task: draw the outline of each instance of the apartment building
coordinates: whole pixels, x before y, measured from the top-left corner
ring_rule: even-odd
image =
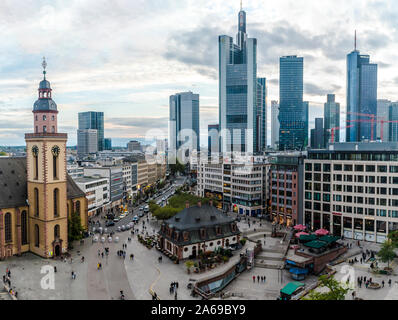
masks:
[[[298,153],[284,154],[273,156],[269,158],[270,166],[268,175],[269,179],[269,196],[270,202],[269,219],[276,223],[290,227],[302,222],[302,205],[303,193],[301,188],[303,179],[303,163],[305,156],[303,153],[299,152]]]
[[[244,161],[244,162],[226,158],[220,159],[218,163],[211,163],[199,162],[198,167],[198,179],[197,192],[198,196],[217,199],[222,209],[227,211],[231,211],[250,216],[256,216],[263,213],[266,201],[263,190],[266,179],[264,175],[266,165],[263,158],[259,159],[251,157],[250,159]]]
[[[335,235],[339,236],[343,235],[347,238],[381,243],[385,241],[389,232],[398,230],[398,143],[387,142],[371,143],[352,143],[337,143],[329,146],[328,150],[309,150],[308,159],[304,160],[305,179],[303,183],[305,194],[303,209],[304,213],[304,223],[312,229],[325,228]]]

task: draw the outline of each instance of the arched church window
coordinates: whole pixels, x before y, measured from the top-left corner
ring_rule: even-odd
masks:
[[[12,227],[11,212],[10,214],[9,212],[5,214],[4,219],[5,238],[5,242],[11,242],[12,240]]]
[[[26,245],[28,243],[27,230],[27,213],[24,209],[21,214],[21,227],[22,241],[22,245]]]
[[[36,223],[35,228],[35,247],[39,247],[40,243],[40,234],[39,227]]]

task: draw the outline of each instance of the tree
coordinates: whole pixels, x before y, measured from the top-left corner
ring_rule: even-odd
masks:
[[[77,240],[81,240],[83,237],[83,232],[84,230],[81,224],[81,220],[80,215],[75,212],[72,212],[71,216],[68,220],[68,242],[72,243],[70,242]]]
[[[178,159],[176,159],[176,164],[170,164],[170,171],[173,176],[178,172],[183,173],[185,173],[185,166],[178,161]]]
[[[392,241],[391,242],[394,248],[398,248],[398,230],[391,232],[388,234],[388,239]]]
[[[319,281],[320,282],[319,287],[325,287],[330,290],[326,292],[319,292],[311,290],[307,298],[304,298],[304,300],[345,300],[346,295],[350,289],[343,286],[340,282],[336,280],[333,276],[329,277],[326,275],[322,275],[324,276],[320,276]]]
[[[394,251],[394,245],[392,241],[390,240],[386,240],[382,245],[380,250],[377,254],[382,262],[387,262],[388,264],[388,269],[390,264],[390,263],[396,256],[395,252]]]
[[[193,261],[189,260],[185,262],[185,264],[187,268],[188,273],[189,273],[191,268],[193,267],[195,263]]]

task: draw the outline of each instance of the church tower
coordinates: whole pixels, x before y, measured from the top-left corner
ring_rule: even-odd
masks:
[[[66,151],[67,133],[58,133],[57,120],[58,111],[56,103],[52,99],[52,90],[49,82],[46,78],[46,62],[43,57],[43,71],[44,79],[40,82],[38,92],[38,99],[33,105],[34,133],[25,133],[27,166],[27,182],[29,209],[29,235],[30,251],[47,258],[57,256],[67,251],[68,243],[67,190]]]

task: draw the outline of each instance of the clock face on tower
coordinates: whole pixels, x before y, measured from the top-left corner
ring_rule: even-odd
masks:
[[[60,152],[60,148],[57,146],[53,146],[51,150],[53,155],[53,156],[58,157],[58,156]]]
[[[36,145],[32,147],[32,153],[34,157],[37,157],[39,152],[39,149]]]

